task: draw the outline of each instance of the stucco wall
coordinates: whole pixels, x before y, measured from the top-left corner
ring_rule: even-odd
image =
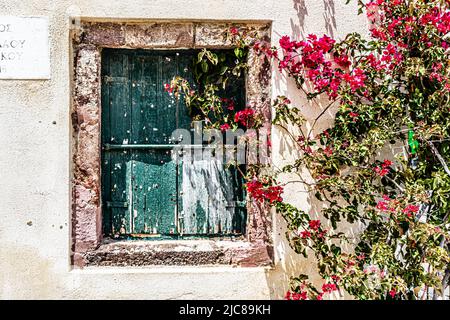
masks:
[[[78,11],[82,17],[133,20],[137,19],[228,20],[255,20],[272,21],[272,39],[274,43],[284,34],[298,36],[310,33],[327,33],[339,38],[349,32],[366,30],[365,17],[356,15],[356,0],[345,6],[345,0],[160,0],[111,1],[95,0],[65,1],[23,0],[0,3],[1,15],[35,15],[48,16],[50,21],[51,79],[22,81],[0,80],[0,134],[2,138],[2,151],[0,155],[0,297],[4,299],[20,298],[111,298],[174,299],[178,298],[205,299],[251,299],[280,298],[285,293],[288,277],[299,272],[308,273],[312,267],[305,261],[299,262],[284,240],[283,221],[275,217],[274,228],[275,267],[271,269],[263,268],[201,267],[93,268],[73,270],[70,264],[70,191],[71,169],[70,71],[70,48],[68,11]],[[280,93],[290,96],[296,92],[294,86],[274,70],[272,82],[273,97]],[[285,198],[307,209],[311,206],[306,194],[298,191],[299,186],[287,191]],[[306,116],[312,120],[320,111],[320,106],[308,105],[304,101],[292,99],[302,106]],[[280,163],[289,150],[277,148],[279,137],[275,131],[274,142],[274,161]]]

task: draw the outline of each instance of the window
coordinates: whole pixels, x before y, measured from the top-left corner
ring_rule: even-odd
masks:
[[[192,118],[183,102],[165,92],[164,85],[178,74],[192,81],[192,62],[197,56],[198,50],[147,50],[103,49],[102,54],[102,108],[101,115],[102,157],[101,175],[103,223],[103,235],[115,238],[137,238],[170,239],[212,236],[240,236],[244,234],[247,215],[244,190],[242,184],[242,173],[245,167],[238,170],[219,161],[206,158],[198,159],[192,156],[194,149],[182,149],[174,147],[179,141],[179,137],[172,134],[179,128],[194,133]],[[237,108],[244,108],[245,84],[242,76],[225,95],[235,99]],[[193,135],[181,138],[192,144]],[[207,145],[202,151],[207,156]]]
[[[168,148],[179,141],[164,141],[162,133],[168,135],[172,128],[184,126],[190,130],[191,118],[186,115],[186,108],[183,102],[173,104],[170,96],[162,88],[164,82],[190,65],[190,61],[199,48],[214,48],[218,50],[232,50],[231,43],[223,36],[232,26],[251,34],[256,32],[270,43],[270,22],[259,21],[242,23],[201,21],[191,22],[168,21],[164,22],[89,21],[81,20],[81,29],[71,31],[73,59],[72,108],[73,137],[72,186],[71,211],[72,263],[74,267],[100,266],[189,265],[213,265],[266,266],[273,262],[271,211],[267,206],[255,201],[246,201],[238,173],[217,166],[211,171],[212,161],[191,165],[188,153],[176,161],[172,158],[179,150]],[[226,94],[236,98],[237,105],[244,106],[244,101],[261,116],[265,130],[270,130],[271,120],[270,95],[270,63],[251,48],[249,54],[249,68],[243,84],[235,86],[237,91]],[[158,239],[183,239],[180,241],[127,241],[139,237]],[[152,100],[165,99],[164,109],[151,108]],[[217,201],[210,204],[216,214],[204,209],[208,201]],[[141,213],[149,211],[154,215],[152,220]],[[228,193],[219,190],[226,185],[230,186]],[[193,182],[203,189],[190,188]],[[222,198],[233,199],[233,202],[224,202]],[[147,191],[149,187],[154,193],[150,197]],[[117,166],[116,175],[110,173]],[[158,146],[151,150],[147,145]],[[204,238],[192,241],[185,239]]]

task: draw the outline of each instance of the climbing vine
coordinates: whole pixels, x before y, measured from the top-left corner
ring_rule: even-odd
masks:
[[[224,66],[226,60],[206,49],[200,53],[196,64],[198,89],[194,91],[188,80],[176,77],[167,89],[184,95],[186,104],[213,128],[228,129],[259,126],[258,116],[252,109],[234,110],[230,98],[220,97],[221,89],[230,83],[231,77],[245,71],[249,46],[274,61],[279,70],[295,82],[299,95],[324,104],[318,116],[308,125],[302,113],[303,107],[293,107],[289,97],[281,96],[274,100],[273,126],[295,145],[299,155],[292,163],[276,169],[269,176],[268,171],[249,170],[247,188],[249,195],[256,201],[265,202],[276,209],[288,223],[287,237],[292,248],[305,257],[312,255],[323,280],[319,287],[311,282],[306,274],[293,278],[285,298],[294,300],[320,299],[334,291],[346,292],[358,299],[419,299],[442,298],[450,277],[449,233],[450,229],[450,172],[448,165],[450,158],[450,61],[450,0],[374,0],[367,3],[358,0],[360,11],[366,14],[370,23],[370,37],[365,37],[353,32],[339,42],[327,36],[309,35],[301,42],[284,35],[276,47],[245,35],[233,27],[229,33],[237,45],[231,65]],[[282,184],[279,174],[295,176],[322,205],[320,211],[305,212],[282,198],[286,184]],[[335,112],[334,122],[325,130],[317,133],[317,125],[327,112]],[[359,228],[355,238],[344,232],[350,226]]]
[[[240,78],[248,69],[247,62],[249,47],[247,39],[255,38],[255,34],[239,33],[237,28],[231,28],[229,34],[224,36],[230,37],[234,44],[234,50],[215,50],[215,51],[204,49],[199,52],[197,58],[193,64],[193,69],[194,79],[191,80],[178,76],[173,79],[170,84],[165,84],[166,91],[172,93],[177,97],[182,96],[186,105],[189,110],[193,120],[197,120],[204,121],[206,128],[213,129],[219,129],[222,131],[231,130],[235,130],[240,127],[245,129],[252,128],[258,128],[261,124],[261,119],[255,113],[253,109],[241,106],[237,106],[234,97],[229,97],[229,92]]]

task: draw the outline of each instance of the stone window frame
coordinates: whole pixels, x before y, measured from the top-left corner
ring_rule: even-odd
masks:
[[[248,220],[245,240],[180,240],[158,241],[111,241],[107,244],[102,237],[101,168],[101,49],[106,48],[149,49],[169,49],[232,48],[231,42],[224,37],[224,33],[233,26],[243,31],[256,31],[259,37],[270,42],[271,23],[266,21],[247,22],[175,21],[124,22],[81,20],[78,28],[71,32],[72,50],[72,99],[71,111],[73,128],[72,151],[73,156],[71,193],[72,213],[72,226],[71,231],[72,251],[71,262],[74,267],[95,266],[189,265],[211,265],[268,266],[273,264],[272,228],[271,211],[268,206],[249,200],[247,204]],[[249,54],[249,68],[246,78],[246,102],[263,117],[263,128],[269,131],[271,123],[270,90],[271,67],[268,61],[254,52],[251,47]]]

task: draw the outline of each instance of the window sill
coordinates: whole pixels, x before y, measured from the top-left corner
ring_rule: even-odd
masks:
[[[263,242],[251,243],[241,240],[172,240],[150,241],[141,240],[131,241],[121,241],[107,240],[95,250],[89,251],[78,255],[75,265],[80,267],[101,266],[112,266],[119,267],[163,265],[172,266],[219,266],[229,265],[234,266],[253,267],[272,266],[272,261],[273,251],[271,246]]]

